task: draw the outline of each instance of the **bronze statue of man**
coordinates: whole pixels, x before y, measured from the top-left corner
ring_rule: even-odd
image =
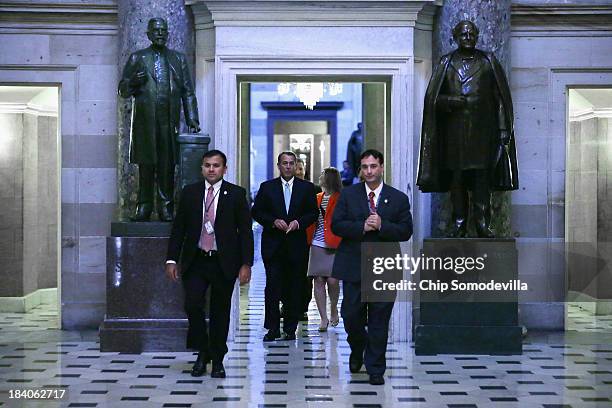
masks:
[[[154,18],[148,21],[147,36],[151,42],[151,46],[131,54],[124,68],[119,85],[119,94],[123,97],[133,97],[130,148],[130,163],[138,164],[139,171],[138,204],[132,221],[149,221],[153,209],[154,191],[157,198],[157,209],[159,220],[168,222],[173,220],[174,194],[174,174],[178,156],[178,137],[180,126],[180,109],[182,104],[187,125],[192,134],[200,131],[198,116],[197,103],[186,58],[183,54],[167,48],[168,28],[166,21],[161,18]]]
[[[511,96],[506,76],[494,54],[475,49],[479,31],[472,21],[461,21],[454,27],[453,36],[458,45],[458,49],[442,57],[439,64],[435,67],[425,95],[418,177],[417,184],[422,192],[450,192],[453,222],[452,237],[466,237],[470,205],[468,191],[471,191],[471,207],[476,231],[479,237],[494,238],[490,228],[491,212],[491,191],[504,191],[518,189],[518,173],[513,128],[513,112]]]

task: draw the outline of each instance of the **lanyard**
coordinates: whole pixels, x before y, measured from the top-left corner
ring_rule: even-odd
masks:
[[[204,204],[204,214],[206,215],[211,206],[213,205],[216,198],[220,191],[220,187],[214,195],[208,207],[206,205],[206,199],[205,197]]]

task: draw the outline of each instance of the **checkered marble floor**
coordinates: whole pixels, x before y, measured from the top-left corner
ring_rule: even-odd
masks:
[[[405,343],[389,344],[385,386],[369,386],[366,373],[350,374],[347,363],[349,350],[342,324],[326,333],[318,333],[318,314],[312,302],[308,322],[301,324],[298,341],[262,343],[264,274],[258,265],[251,286],[241,288],[241,309],[240,326],[225,361],[228,377],[224,379],[192,378],[188,373],[195,357],[192,353],[144,353],[140,354],[100,353],[96,332],[70,332],[57,330],[57,311],[47,306],[26,314],[0,313],[0,407],[49,407],[56,406],[79,407],[319,407],[345,406],[352,407],[373,407],[418,406],[455,408],[462,407],[612,407],[612,342],[605,336],[590,336],[586,342],[563,333],[529,334],[522,356],[465,356],[459,355],[415,356],[410,345]],[[67,396],[61,401],[9,400],[8,389],[23,389],[65,389]]]

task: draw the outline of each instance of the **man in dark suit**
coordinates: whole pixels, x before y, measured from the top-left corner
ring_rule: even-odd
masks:
[[[360,158],[360,169],[366,181],[343,188],[335,209],[332,221],[332,232],[343,238],[335,256],[332,274],[334,278],[343,280],[343,298],[341,312],[351,351],[349,359],[349,368],[352,373],[359,372],[364,361],[371,385],[384,385],[384,374],[386,367],[385,355],[387,346],[389,322],[394,302],[363,302],[361,298],[361,246],[363,242],[383,242],[396,243],[409,240],[412,234],[412,220],[408,197],[402,192],[382,182],[383,170],[383,154],[371,148],[363,152]]]
[[[138,205],[132,221],[149,221],[153,209],[154,191],[157,195],[159,221],[172,221],[174,205],[174,174],[179,152],[177,139],[180,127],[180,112],[182,103],[185,119],[190,132],[195,133],[200,131],[198,116],[197,102],[186,57],[181,53],[166,47],[168,36],[168,27],[166,21],[160,18],[149,19],[147,35],[151,43],[150,47],[132,53],[125,65],[119,85],[119,94],[125,98],[133,97],[130,148],[130,163],[138,164],[139,174]]]
[[[307,280],[308,248],[306,233],[307,227],[316,221],[318,214],[314,185],[310,182],[295,177],[296,157],[293,152],[283,152],[278,156],[277,165],[282,176],[262,183],[256,196],[252,210],[253,219],[263,226],[261,246],[262,256],[266,272],[265,305],[265,319],[264,326],[268,331],[263,341],[273,341],[281,336],[279,303],[282,292],[289,294],[283,297],[285,312],[283,327],[286,340],[295,340],[298,321],[303,311],[304,286]]]
[[[205,181],[185,186],[181,194],[180,203],[169,241],[165,273],[175,282],[180,274],[176,262],[180,256],[183,285],[185,292],[185,309],[189,323],[187,347],[198,350],[199,354],[191,372],[192,377],[202,376],[206,371],[206,364],[212,360],[211,378],[225,378],[223,359],[228,350],[227,345],[232,294],[237,276],[242,284],[250,281],[254,249],[251,219],[244,189],[222,179],[226,171],[226,156],[221,151],[211,150],[203,155],[202,170]],[[210,285],[210,329],[208,332],[204,314],[205,293]]]

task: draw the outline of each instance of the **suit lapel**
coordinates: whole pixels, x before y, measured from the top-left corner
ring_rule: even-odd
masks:
[[[149,76],[156,82],[157,80],[154,73],[154,51],[150,48],[148,48],[146,54],[144,58],[142,58],[142,62],[144,66],[148,72]]]
[[[198,202],[196,208],[198,212],[199,216],[197,219],[199,220],[199,226],[198,231],[202,231],[204,212],[203,214],[204,206],[205,188],[205,182],[202,182],[200,188],[198,199]]]
[[[365,182],[362,182],[361,189],[360,188],[361,194],[360,192],[361,197],[359,198],[358,202],[362,203],[361,207],[362,211],[366,214],[366,218],[370,213],[369,200]]]
[[[389,204],[389,190],[387,186],[383,182],[383,187],[380,194],[377,205],[377,212],[381,217],[381,219],[385,213],[386,215],[387,208]]]
[[[275,200],[274,199],[275,204],[280,205],[281,209],[281,213],[285,215],[286,216],[288,216],[285,205],[284,198],[284,187],[282,179],[282,177],[278,177],[276,182],[276,186],[274,186],[273,191],[276,196],[277,196]]]
[[[289,211],[287,215],[295,213],[297,204],[299,199],[298,195],[301,195],[302,190],[299,182],[297,182],[297,177],[294,177],[294,179],[292,189],[290,202]]]
[[[225,209],[228,191],[227,187],[228,187],[226,182],[223,180],[220,188],[215,215],[215,229],[217,226],[219,221],[217,220],[221,219]]]

